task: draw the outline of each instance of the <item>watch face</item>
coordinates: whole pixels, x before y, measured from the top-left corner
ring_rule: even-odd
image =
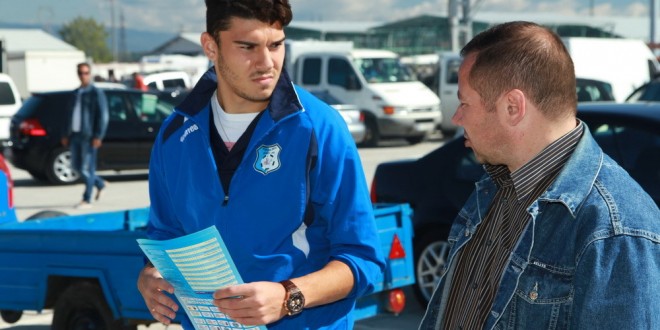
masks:
[[[302,311],[305,302],[304,297],[301,292],[296,292],[298,293],[292,293],[287,301],[287,309],[290,315],[298,314]]]

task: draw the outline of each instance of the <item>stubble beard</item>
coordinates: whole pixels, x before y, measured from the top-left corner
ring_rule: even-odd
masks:
[[[249,94],[242,90],[235,82],[240,80],[240,77],[236,74],[226,65],[222,55],[219,55],[218,59],[216,64],[218,68],[220,74],[229,88],[231,89],[233,93],[242,98],[249,101],[254,102],[265,102],[270,100],[272,94],[272,90],[270,95],[263,97]],[[258,72],[258,74],[262,74],[265,72]]]

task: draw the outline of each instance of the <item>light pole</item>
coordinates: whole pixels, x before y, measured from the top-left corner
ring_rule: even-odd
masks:
[[[116,62],[118,56],[117,55],[116,29],[115,14],[115,0],[108,0],[110,1],[111,23],[111,40],[112,58],[113,62]]]

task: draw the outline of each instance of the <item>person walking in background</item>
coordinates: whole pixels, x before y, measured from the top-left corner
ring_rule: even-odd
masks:
[[[70,148],[72,167],[82,176],[85,186],[82,200],[77,204],[75,208],[91,208],[91,199],[93,188],[97,188],[95,200],[99,199],[107,183],[96,175],[96,165],[97,149],[101,147],[108,123],[108,108],[105,94],[91,82],[91,66],[87,63],[79,63],[77,67],[77,73],[81,84],[79,88],[75,90],[67,128],[61,140],[62,145]]]
[[[341,116],[326,104],[292,83],[283,68],[285,53],[284,28],[293,18],[288,0],[206,0],[206,30],[201,37],[203,50],[214,66],[201,78],[187,98],[164,123],[154,145],[150,162],[149,185],[151,204],[147,234],[150,239],[169,239],[192,233],[213,225],[217,227],[245,284],[219,288],[214,293],[214,305],[223,313],[244,325],[267,325],[271,329],[352,329],[354,320],[353,309],[357,298],[371,292],[385,265],[380,251],[374,216],[362,167],[355,144]],[[174,289],[150,263],[140,273],[137,285],[153,318],[168,325],[176,315],[179,306],[167,293]],[[182,320],[185,329],[193,329],[190,321],[184,313]]]
[[[454,221],[449,237],[452,247],[440,280],[430,301],[419,329],[660,329],[660,210],[646,192],[597,145],[585,124],[576,117],[577,109],[576,83],[573,62],[560,38],[549,29],[530,22],[509,22],[491,28],[474,37],[460,52],[464,59],[459,70],[459,106],[452,120],[464,129],[466,147],[470,147],[487,172]]]

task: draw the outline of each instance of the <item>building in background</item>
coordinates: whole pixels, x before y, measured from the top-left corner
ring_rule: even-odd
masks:
[[[80,85],[76,73],[76,65],[86,60],[84,52],[40,29],[0,29],[0,37],[2,41],[4,53],[1,57],[7,61],[3,65],[3,72],[11,76],[19,91],[21,98],[25,99],[35,92],[39,92],[68,89],[73,89]]]

